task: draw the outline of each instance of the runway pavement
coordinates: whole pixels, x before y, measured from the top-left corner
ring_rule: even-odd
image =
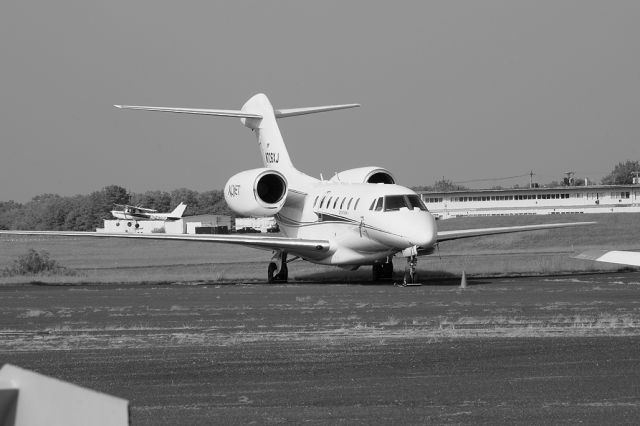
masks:
[[[467,289],[460,289],[454,280],[417,287],[303,284],[281,285],[192,285],[0,286],[0,360],[131,400],[133,424],[276,424],[280,423],[341,424],[452,424],[540,423],[636,424],[640,414],[640,273],[537,278],[470,280]]]

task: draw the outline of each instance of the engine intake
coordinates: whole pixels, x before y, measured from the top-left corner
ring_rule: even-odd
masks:
[[[337,173],[337,174],[329,180],[335,182],[360,183],[370,183],[395,184],[395,179],[389,171],[383,168],[377,167],[360,167],[362,168],[351,169]]]
[[[224,191],[225,199],[230,208],[239,215],[248,216],[271,216],[277,214],[282,208],[286,200],[288,185],[287,181],[283,174],[273,169],[260,168],[244,171],[239,173],[230,178],[226,183]]]

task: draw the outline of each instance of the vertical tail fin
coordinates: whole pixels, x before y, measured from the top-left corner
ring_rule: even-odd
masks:
[[[258,115],[262,118],[241,118],[242,123],[247,127],[255,131],[262,157],[264,167],[278,169],[292,169],[294,168],[277,124],[276,119],[276,114],[267,96],[263,94],[256,94],[247,101],[240,110],[245,113]]]
[[[180,219],[185,211],[187,206],[186,204],[181,202],[168,216],[169,218],[176,219]]]

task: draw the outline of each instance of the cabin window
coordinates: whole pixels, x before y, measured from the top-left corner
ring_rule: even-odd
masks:
[[[335,209],[338,201],[339,199],[337,196],[336,198],[333,205],[333,209]]]
[[[316,197],[313,204],[313,208],[315,208],[319,198],[319,196],[316,196]]]
[[[353,198],[350,198],[348,203],[347,205],[347,209],[348,211],[350,207],[353,200]]]
[[[354,208],[354,210],[356,210],[358,206],[360,199],[361,198],[358,198],[355,203]]]
[[[326,208],[329,209],[333,197],[329,197],[329,199],[327,201]]]
[[[374,199],[371,204],[369,210],[373,210],[375,206],[377,200],[375,199]]]
[[[325,199],[326,196],[322,197],[319,208],[322,209],[323,207],[323,206]]]
[[[392,196],[385,196],[386,204],[385,211],[396,211],[400,210],[403,206],[408,208],[404,195],[394,195]]]
[[[382,211],[383,207],[383,198],[381,197],[379,198],[378,198],[375,209],[375,211]]]
[[[414,208],[418,208],[421,210],[426,211],[427,209],[424,203],[420,197],[416,195],[408,195],[406,196],[407,200],[407,204],[412,211]]]
[[[425,211],[427,210],[424,204],[418,195],[393,195],[391,196],[386,196],[384,201],[384,211],[397,211],[402,208],[406,208],[412,210],[415,208]]]
[[[346,199],[346,197],[342,199],[340,206],[340,210],[342,210],[344,206]]]

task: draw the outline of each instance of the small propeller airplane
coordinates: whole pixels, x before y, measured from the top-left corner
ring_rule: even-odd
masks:
[[[187,206],[186,204],[180,203],[171,213],[158,213],[157,210],[145,208],[139,206],[135,206],[119,204],[114,205],[122,210],[112,210],[111,212],[114,217],[118,219],[129,220],[156,220],[175,221],[181,218]]]
[[[274,216],[284,236],[222,235],[121,234],[110,233],[49,231],[0,231],[4,234],[77,236],[174,240],[237,244],[274,251],[274,255],[267,269],[267,282],[286,282],[288,278],[288,263],[299,258],[316,264],[332,265],[351,270],[367,265],[372,266],[373,280],[390,279],[393,273],[393,256],[406,257],[404,283],[415,283],[417,279],[416,269],[418,256],[432,254],[438,243],[461,238],[585,225],[595,222],[560,223],[448,231],[438,231],[434,217],[430,214],[418,194],[409,188],[397,184],[393,175],[385,168],[374,166],[355,168],[340,172],[328,180],[314,178],[296,169],[291,160],[278,127],[276,120],[301,115],[358,107],[359,103],[288,109],[274,109],[265,94],[257,94],[250,98],[240,110],[232,110],[116,105],[120,109],[142,110],[210,116],[235,117],[255,133],[262,158],[262,167],[240,172],[230,178],[224,188],[225,199],[230,208],[241,216]]]

